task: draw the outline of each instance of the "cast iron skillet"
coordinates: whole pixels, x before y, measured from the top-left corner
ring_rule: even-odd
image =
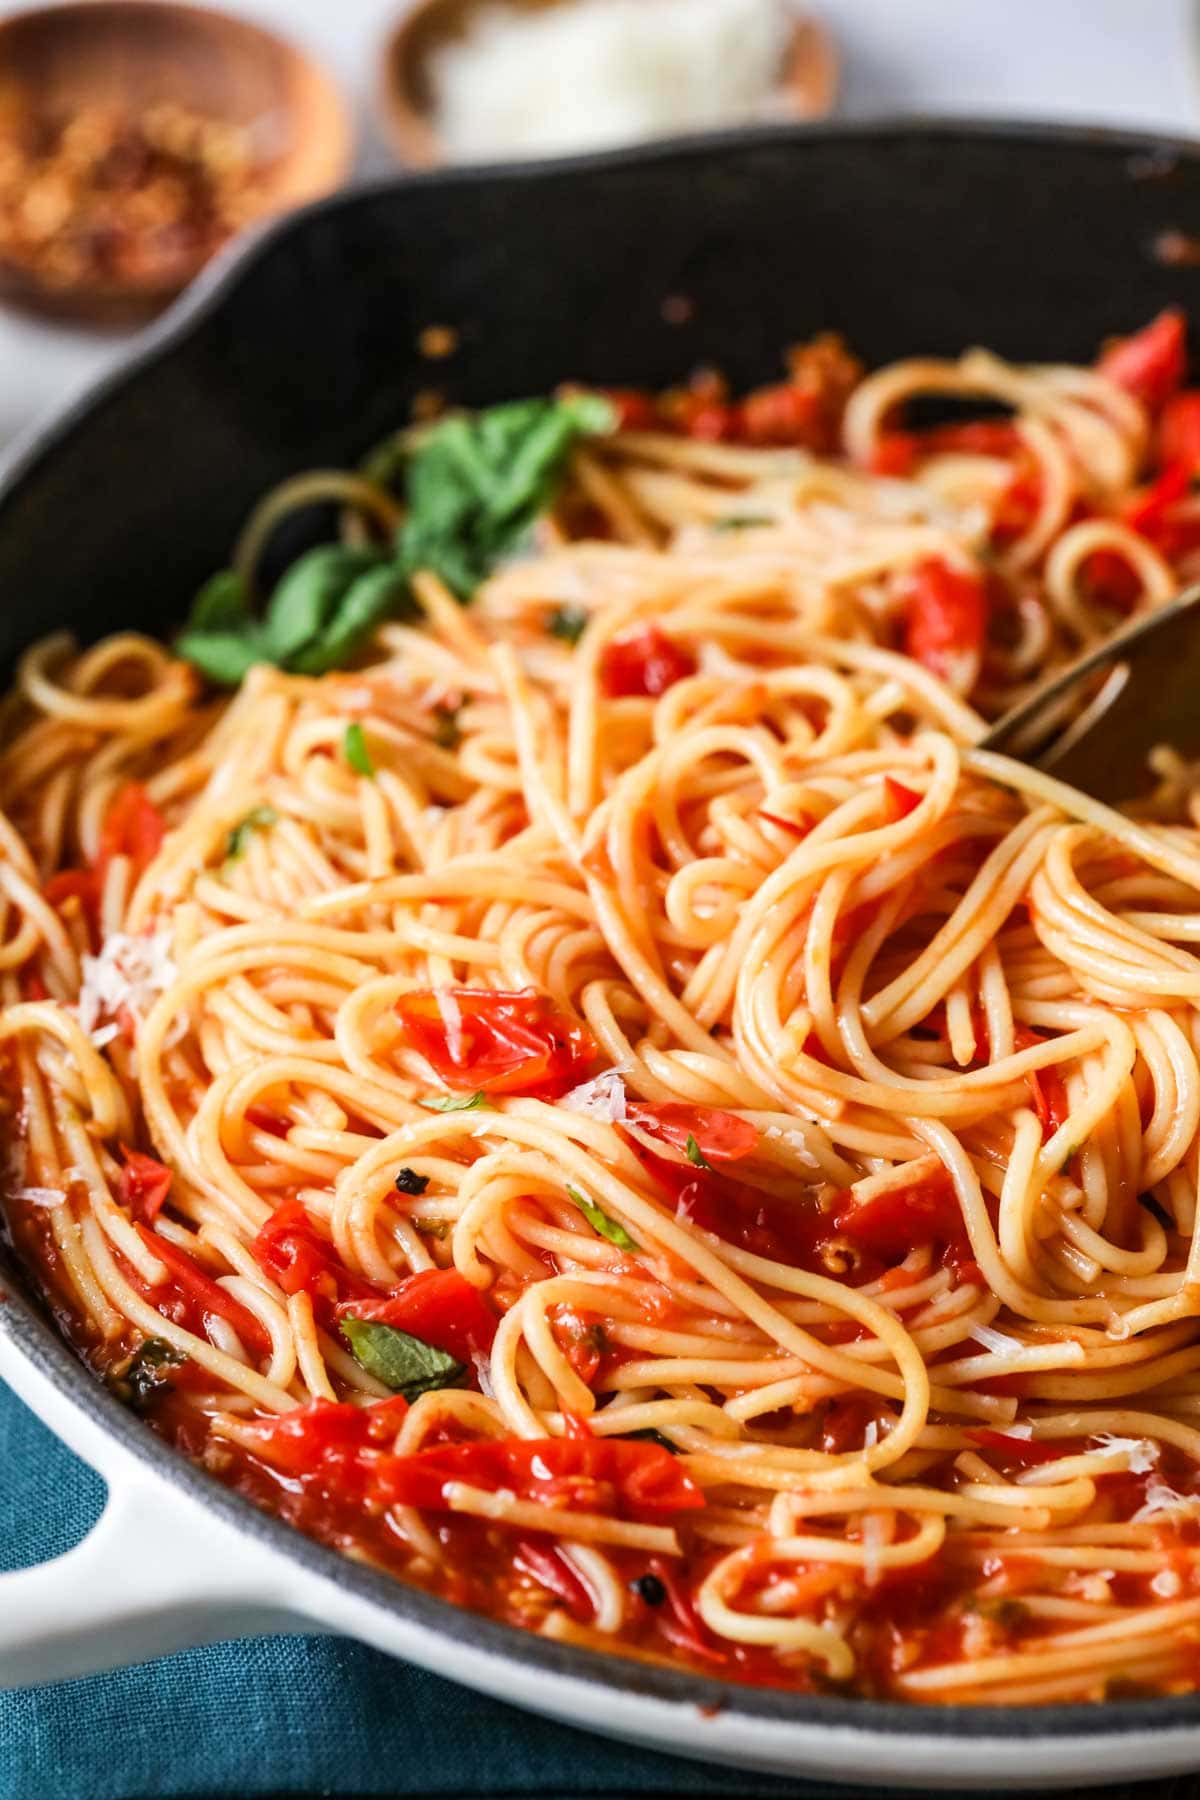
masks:
[[[982,343],[1012,358],[1087,360],[1105,335],[1134,328],[1172,302],[1200,318],[1200,266],[1170,266],[1156,246],[1163,233],[1200,231],[1200,147],[1101,132],[913,123],[756,132],[550,165],[422,176],[336,197],[278,225],[177,309],[139,355],[36,439],[0,488],[0,663],[49,629],[67,627],[86,640],[126,625],[168,631],[225,552],[255,496],[304,466],[347,462],[404,419],[423,388],[472,405],[547,390],[566,377],[612,384],[668,382],[701,361],[719,364],[737,385],[773,378],[786,343],[835,327],[871,362]],[[38,1409],[78,1444],[105,1443],[179,1502],[294,1574],[296,1609],[556,1716],[689,1753],[800,1772],[936,1785],[1119,1779],[1200,1766],[1200,1700],[1189,1698],[1014,1710],[926,1708],[751,1690],[552,1644],[458,1610],[343,1560],[258,1513],[172,1453],[75,1363],[25,1292],[19,1272],[0,1261],[0,1360]],[[416,341],[429,324],[452,325],[460,348],[449,362],[423,362]],[[667,296],[691,302],[686,324],[668,323]]]

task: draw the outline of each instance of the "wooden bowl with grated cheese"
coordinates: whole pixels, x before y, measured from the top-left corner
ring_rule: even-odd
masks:
[[[379,110],[386,134],[402,161],[416,167],[564,154],[761,121],[791,122],[821,118],[832,110],[838,89],[839,65],[835,44],[821,23],[784,0],[612,0],[412,0],[383,47]]]

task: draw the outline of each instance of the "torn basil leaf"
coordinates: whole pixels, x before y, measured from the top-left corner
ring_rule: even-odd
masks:
[[[601,1207],[590,1201],[574,1187],[567,1185],[566,1191],[596,1232],[619,1248],[629,1251],[635,1251],[640,1247],[622,1225],[607,1214]]]
[[[491,1110],[491,1103],[483,1091],[479,1090],[468,1096],[439,1096],[426,1098],[419,1103],[427,1109],[445,1113],[473,1110]]]
[[[694,1136],[689,1134],[686,1141],[685,1152],[688,1162],[698,1168],[705,1170],[711,1170],[712,1165],[703,1154]]]
[[[244,854],[251,836],[256,831],[268,828],[278,822],[279,815],[271,805],[263,804],[254,808],[228,832],[226,851],[226,861],[235,860]]]
[[[319,545],[299,557],[279,580],[261,618],[254,611],[244,583],[235,571],[221,571],[202,587],[175,650],[218,686],[235,687],[255,663],[267,662],[292,673],[315,676],[350,663],[382,621],[412,607],[411,578],[420,571],[431,570],[465,603],[502,558],[519,550],[536,518],[553,500],[575,444],[585,435],[614,429],[616,413],[601,395],[577,394],[562,398],[519,401],[439,421],[417,445],[387,457],[388,479],[403,472],[407,513],[390,550],[342,544]]]
[[[394,1392],[411,1401],[424,1393],[458,1384],[465,1372],[464,1365],[444,1351],[396,1327],[380,1322],[349,1317],[341,1320],[341,1330],[360,1366]]]
[[[364,731],[360,722],[355,721],[346,728],[343,739],[343,752],[347,763],[355,772],[367,778],[374,779],[375,767],[366,744]]]

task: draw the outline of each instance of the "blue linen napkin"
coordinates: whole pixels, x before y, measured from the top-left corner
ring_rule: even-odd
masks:
[[[532,1800],[635,1800],[662,1795],[811,1800],[863,1800],[865,1789],[778,1781],[638,1751],[531,1717],[347,1640],[296,1636],[250,1639],[196,1650],[103,1676],[0,1694],[0,1800],[249,1800],[249,1796],[403,1796],[410,1800],[528,1796]],[[102,1483],[0,1385],[0,1570],[25,1567],[65,1551],[82,1537],[102,1509]],[[1136,1787],[1141,1800],[1194,1800],[1195,1789],[1185,1777],[1180,1782]]]

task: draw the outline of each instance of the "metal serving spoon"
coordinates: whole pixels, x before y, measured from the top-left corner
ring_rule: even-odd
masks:
[[[1200,753],[1200,583],[1117,632],[1112,638],[1039,686],[1031,696],[1004,715],[980,741],[978,747],[1023,760],[1101,800],[1114,803],[1131,798],[1146,785],[1147,757],[1152,748],[1166,743],[1183,755]],[[1078,711],[1079,687],[1096,690]],[[1108,673],[1096,689],[1096,677]]]

